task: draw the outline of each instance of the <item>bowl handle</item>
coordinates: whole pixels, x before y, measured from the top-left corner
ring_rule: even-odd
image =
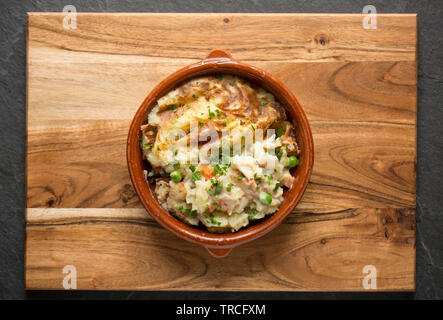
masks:
[[[232,250],[232,248],[218,249],[213,248],[209,248],[207,247],[206,249],[213,257],[218,258],[222,258],[227,256]]]
[[[231,54],[227,51],[222,49],[213,49],[208,55],[205,59],[218,58],[224,58],[233,60],[233,58]]]

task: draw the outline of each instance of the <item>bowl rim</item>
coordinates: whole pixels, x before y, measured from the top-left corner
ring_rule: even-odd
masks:
[[[223,256],[227,254],[226,250],[253,240],[264,235],[272,230],[283,221],[299,202],[306,189],[312,172],[314,156],[314,150],[312,134],[306,115],[292,92],[279,80],[270,74],[254,66],[236,60],[226,51],[219,49],[213,49],[205,59],[187,66],[171,74],[154,87],[138,108],[129,128],[126,150],[127,162],[130,177],[135,190],[146,210],[159,224],[180,237],[191,242],[200,244],[207,248],[220,249],[219,256]],[[139,146],[139,134],[140,126],[159,98],[170,90],[176,87],[182,82],[202,74],[227,73],[242,75],[247,74],[246,78],[253,79],[271,88],[273,92],[278,92],[279,98],[283,97],[285,102],[280,101],[285,107],[286,112],[292,114],[291,121],[296,115],[298,128],[303,137],[303,162],[301,172],[297,175],[298,179],[288,191],[278,211],[253,225],[249,225],[233,233],[223,233],[219,234],[196,228],[188,225],[173,216],[160,205],[145,179],[143,173],[141,152]]]

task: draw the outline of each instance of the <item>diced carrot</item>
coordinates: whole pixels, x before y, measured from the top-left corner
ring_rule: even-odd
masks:
[[[206,165],[202,165],[200,169],[201,171],[202,176],[203,176],[207,179],[208,179],[212,178],[214,170],[211,166]]]
[[[210,212],[211,212],[215,211],[216,207],[216,206],[212,204],[210,207]]]
[[[249,184],[252,185],[256,182],[255,181],[253,178],[249,178],[248,181]]]
[[[219,174],[216,174],[215,177],[215,179],[219,179]]]

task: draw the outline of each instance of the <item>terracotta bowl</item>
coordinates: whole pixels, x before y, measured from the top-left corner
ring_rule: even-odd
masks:
[[[172,74],[158,84],[145,99],[136,113],[129,130],[127,145],[127,160],[130,176],[135,189],[143,205],[153,218],[164,227],[185,240],[202,245],[214,256],[220,258],[229,254],[234,247],[261,237],[279,225],[294,208],[300,200],[306,188],[311,174],[313,163],[313,139],[308,121],[300,105],[292,93],[284,84],[268,73],[255,67],[235,60],[228,52],[217,49],[210,52],[204,60],[181,69]],[[284,195],[285,199],[278,211],[234,233],[217,234],[211,233],[204,229],[190,226],[178,220],[162,208],[145,179],[143,174],[144,166],[142,155],[139,145],[140,127],[146,120],[148,114],[159,98],[185,81],[195,77],[209,75],[216,73],[225,73],[237,75],[259,85],[275,95],[276,99],[286,108],[288,119],[294,124],[297,141],[301,150],[300,159],[300,165],[294,168],[291,172],[295,179],[293,185]]]

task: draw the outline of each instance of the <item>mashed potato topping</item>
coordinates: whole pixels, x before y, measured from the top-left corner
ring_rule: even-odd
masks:
[[[299,150],[293,134],[293,127],[286,119],[286,112],[273,95],[261,88],[253,85],[238,77],[229,75],[214,75],[190,80],[160,98],[148,116],[147,121],[141,128],[141,147],[145,158],[153,169],[146,173],[147,181],[155,185],[155,193],[160,204],[169,212],[188,224],[198,226],[201,222],[210,232],[234,232],[254,221],[262,218],[277,211],[283,200],[283,188],[290,188],[294,182],[289,170],[297,166]]]

